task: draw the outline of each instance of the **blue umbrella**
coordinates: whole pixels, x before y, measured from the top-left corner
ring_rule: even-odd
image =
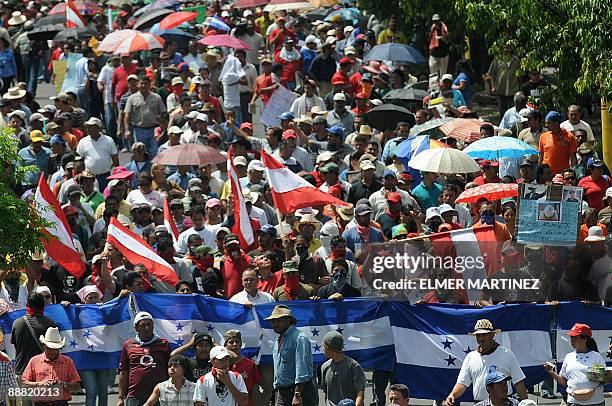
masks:
[[[195,36],[182,30],[178,28],[174,28],[165,30],[161,30],[159,27],[159,23],[156,23],[149,31],[150,33],[161,36],[165,40],[171,39],[179,43],[187,42],[195,39]]]
[[[333,11],[325,17],[324,21],[331,21],[335,20],[339,17],[341,19],[345,21],[351,21],[355,25],[357,25],[359,21],[362,16],[359,10],[355,8],[344,8]]]
[[[387,43],[374,46],[368,53],[363,60],[364,62],[375,61],[383,61],[404,62],[416,64],[422,64],[426,63],[426,59],[424,57],[419,51],[412,47],[404,44],[394,43]]]
[[[503,136],[494,136],[481,139],[474,142],[465,148],[463,151],[464,152],[473,158],[487,159],[514,158],[518,159],[528,155],[538,154],[538,150],[537,150],[528,144],[515,138]]]

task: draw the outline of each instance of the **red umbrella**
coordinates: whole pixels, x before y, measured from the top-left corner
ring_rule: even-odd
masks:
[[[439,127],[440,131],[447,136],[469,143],[480,139],[480,126],[484,123],[478,119],[469,119],[457,118]]]
[[[251,48],[245,43],[239,39],[229,35],[225,34],[218,35],[213,35],[207,36],[197,42],[208,46],[221,47],[227,47],[236,49],[240,49],[251,50]]]
[[[167,165],[193,165],[212,164],[225,162],[226,158],[217,151],[217,150],[207,146],[196,144],[179,144],[181,145],[171,146],[156,156],[153,160],[153,162]]]
[[[159,27],[161,30],[165,30],[169,29],[174,28],[188,21],[193,20],[197,18],[198,14],[197,12],[175,12],[168,15],[161,20]]]
[[[268,4],[269,0],[237,0],[235,4],[234,5],[235,8],[250,8],[260,6],[267,4]]]
[[[461,193],[455,201],[455,203],[477,203],[479,199],[485,198],[491,201],[500,200],[504,198],[518,196],[518,184],[512,183],[513,184],[493,183],[488,183],[477,187],[468,189]]]
[[[86,15],[94,15],[103,12],[103,9],[97,4],[93,2],[85,1],[75,1],[74,4],[79,12],[80,13]],[[61,2],[54,6],[48,13],[49,15],[56,14],[66,14],[66,2]]]

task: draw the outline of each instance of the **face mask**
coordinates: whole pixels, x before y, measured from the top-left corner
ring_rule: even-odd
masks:
[[[230,254],[232,258],[236,260],[238,259],[240,255],[240,251],[238,250],[232,250]]]
[[[342,289],[346,283],[346,273],[344,272],[337,272],[333,274],[332,279],[332,283],[334,287],[338,290]]]
[[[480,214],[481,221],[485,224],[489,225],[493,225],[495,221],[494,214],[492,211],[485,211]]]

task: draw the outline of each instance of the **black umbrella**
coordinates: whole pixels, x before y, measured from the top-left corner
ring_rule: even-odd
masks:
[[[377,129],[382,131],[389,130],[394,130],[399,122],[405,121],[412,126],[414,126],[416,122],[414,115],[408,110],[400,106],[392,104],[385,104],[378,106],[366,113],[366,116],[368,124]]]
[[[312,21],[318,20],[322,20],[332,11],[331,8],[325,7],[320,7],[315,9],[304,14],[305,15],[303,16]]]
[[[422,101],[424,97],[428,95],[427,91],[411,87],[409,88],[394,89],[390,91],[384,96],[383,95],[383,100],[411,100]]]
[[[97,31],[93,28],[89,27],[82,28],[78,27],[76,28],[65,28],[56,35],[53,39],[55,41],[61,42],[65,41],[69,38],[80,39],[87,39],[95,35]]]
[[[66,21],[66,17],[65,14],[51,14],[53,15],[48,15],[43,17],[39,20],[34,23],[34,27],[41,27],[46,25],[50,25],[59,24],[64,25]]]
[[[173,13],[173,10],[163,9],[155,9],[145,13],[138,19],[134,25],[134,30],[144,30],[153,26],[154,24],[159,22],[166,16]]]
[[[65,27],[59,24],[49,24],[33,28],[27,35],[30,40],[37,41],[44,41],[53,39],[58,33],[62,31]]]

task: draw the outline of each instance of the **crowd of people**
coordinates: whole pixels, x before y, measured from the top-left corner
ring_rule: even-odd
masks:
[[[371,244],[422,238],[445,231],[492,226],[500,247],[501,269],[488,278],[497,280],[538,279],[536,291],[486,290],[471,304],[463,293],[443,288],[420,292],[415,303],[450,303],[489,306],[497,303],[579,301],[608,305],[612,302],[612,182],[609,170],[596,151],[593,130],[581,117],[581,107],[571,104],[564,113],[543,110],[537,100],[547,83],[535,71],[521,84],[516,57],[508,46],[484,76],[498,100],[500,126],[482,120],[479,137],[515,137],[540,151],[513,162],[479,159],[481,173],[447,174],[410,171],[396,154],[401,143],[415,138],[414,127],[439,118],[477,118],[470,61],[460,60],[453,75],[449,71],[449,32],[440,15],[432,15],[426,48],[429,58],[428,73],[396,61],[362,61],[377,44],[408,42],[394,15],[383,25],[372,16],[357,18],[358,24],[340,17],[311,23],[301,13],[222,7],[217,3],[207,10],[208,20],[184,29],[197,38],[227,33],[246,43],[251,49],[211,48],[196,40],[181,43],[167,38],[162,49],[107,55],[96,49],[109,30],[104,14],[84,17],[95,36],[88,40],[38,41],[27,36],[49,8],[33,1],[22,7],[2,6],[3,25],[0,29],[1,127],[9,129],[21,160],[15,165],[34,168],[12,190],[24,199],[32,199],[41,173],[59,201],[87,271],[81,279],[74,276],[43,251],[32,252],[29,266],[0,273],[0,303],[5,312],[25,308],[28,314],[14,323],[11,342],[16,348],[14,371],[9,358],[0,360],[10,373],[0,375],[4,389],[19,384],[26,388],[60,384],[61,396],[52,402],[34,401],[36,405],[64,406],[82,382],[89,406],[107,404],[109,390],[119,390],[119,405],[268,405],[273,398],[277,405],[317,405],[320,387],[329,405],[364,405],[366,380],[359,363],[343,354],[344,337],[332,331],[323,340],[327,363],[313,366],[310,340],[296,328],[291,310],[280,303],[269,318],[279,338],[274,346],[274,366],[258,365],[240,354],[241,331],[229,330],[220,344],[202,332],[177,350],[156,334],[153,316],[143,311],[133,319],[137,336],[124,344],[118,370],[118,389],[113,389],[116,373],[108,370],[76,370],[70,358],[59,353],[65,342],[54,322],[43,315],[46,304],[74,305],[103,303],[135,293],[200,294],[249,306],[272,302],[378,296],[363,270]],[[462,204],[454,202],[464,190],[490,183],[577,186],[583,188],[576,247],[517,244],[517,198]],[[480,320],[474,332],[479,348],[466,357],[457,383],[444,403],[449,406],[472,384],[475,398],[481,405],[510,403],[508,380],[514,384],[517,399],[527,399],[524,377],[512,353],[493,341],[496,331],[488,320]],[[576,325],[571,334],[575,352],[567,356],[559,373],[547,365],[551,377],[542,393],[554,398],[553,380],[569,389],[568,404],[602,405],[601,386],[589,385],[584,367],[602,363],[588,325]],[[262,149],[314,187],[346,202],[346,206],[317,206],[279,214],[261,156]],[[246,247],[234,215],[235,200],[225,163],[171,166],[153,162],[158,154],[180,144],[201,144],[231,155],[256,241]],[[179,281],[174,287],[156,277],[142,263],[132,263],[106,237],[112,217],[141,237],[175,271]],[[408,88],[428,80],[428,93],[409,120],[397,122],[393,129],[378,129],[368,121],[368,111],[389,102],[383,97],[392,90]],[[56,80],[52,61],[69,59],[76,52],[77,87],[57,94],[41,107],[36,100],[39,82]],[[373,405],[408,405],[410,382],[396,383],[388,372],[373,371]],[[281,85],[298,96],[278,118],[279,124],[257,134],[259,114]],[[131,4],[121,6],[111,30],[131,28],[136,20]],[[463,149],[468,143],[447,136],[440,139],[433,130],[423,132],[451,148]],[[433,269],[425,276],[434,280],[453,278],[453,269]],[[486,370],[487,356],[508,366],[493,372]],[[166,204],[179,233],[177,237],[163,215]],[[393,297],[406,300],[413,292],[398,292]],[[120,164],[120,152],[131,153],[127,163]],[[439,97],[449,102],[431,105]],[[579,396],[589,388],[588,400]],[[181,355],[194,349],[195,357]]]

